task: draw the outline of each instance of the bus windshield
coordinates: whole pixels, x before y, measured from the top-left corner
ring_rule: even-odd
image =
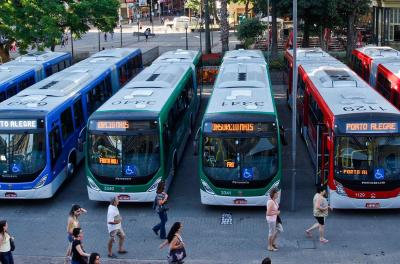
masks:
[[[360,181],[365,184],[397,180],[400,180],[400,136],[378,136],[374,137],[368,136],[352,136],[350,137],[338,137],[336,145],[335,158],[336,178],[348,181]]]
[[[44,133],[15,133],[13,134],[0,134],[0,161],[1,181],[6,182],[14,182],[31,181],[35,179],[39,173],[43,170],[46,165],[45,138]]]
[[[212,180],[220,182],[228,182],[235,184],[248,183],[267,180],[273,178],[277,172],[279,164],[278,159],[277,137],[243,137],[239,138],[223,137],[216,137],[206,136],[203,140],[204,149],[203,154],[203,169],[206,175]]]
[[[160,161],[159,138],[155,132],[154,134],[138,135],[114,135],[100,134],[102,135],[93,134],[89,135],[89,165],[91,170],[96,178],[100,178],[99,181],[110,183],[110,180],[125,181],[141,179],[151,177],[156,173],[160,166]]]

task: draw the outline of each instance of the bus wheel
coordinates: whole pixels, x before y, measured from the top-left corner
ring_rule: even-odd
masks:
[[[74,174],[76,165],[74,164],[76,163],[75,158],[75,153],[72,153],[70,156],[67,167],[67,171],[68,177],[70,177]]]

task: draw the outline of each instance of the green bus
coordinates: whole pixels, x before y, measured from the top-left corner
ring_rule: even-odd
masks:
[[[86,161],[87,189],[90,200],[105,201],[117,195],[120,200],[130,202],[154,202],[155,192],[158,184],[161,180],[165,181],[168,189],[184,150],[186,141],[191,134],[194,124],[199,101],[192,63],[167,64],[163,63],[155,63],[144,70],[90,116],[88,124],[86,154]]]
[[[218,76],[200,127],[196,134],[194,142],[195,154],[200,153],[198,160],[199,166],[200,190],[201,202],[208,205],[249,206],[265,206],[270,188],[280,188],[280,181],[282,173],[281,144],[284,140],[283,128],[279,126],[278,118],[266,62],[246,61],[238,59],[236,63],[232,60],[224,60]]]

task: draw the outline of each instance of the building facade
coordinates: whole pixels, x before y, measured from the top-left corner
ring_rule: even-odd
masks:
[[[400,0],[374,0],[372,6],[373,4],[373,30],[374,42],[378,45],[387,45],[393,43],[400,43]]]

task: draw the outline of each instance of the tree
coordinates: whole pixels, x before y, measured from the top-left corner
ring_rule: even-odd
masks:
[[[221,5],[220,14],[221,14],[220,21],[221,35],[222,49],[222,53],[223,53],[229,50],[229,23],[228,21],[227,0],[222,0],[220,1]]]
[[[21,54],[30,48],[36,48],[41,50],[47,47],[54,47],[59,40],[61,35],[67,30],[73,32],[75,36],[79,38],[88,31],[91,25],[98,27],[102,31],[109,32],[116,26],[118,19],[119,0],[79,0],[81,1],[69,0],[57,1],[53,0],[4,0],[0,7],[0,35],[5,41],[0,42],[0,55],[4,61],[9,60],[9,48],[12,42],[16,41],[19,47]]]
[[[258,19],[254,18],[249,18],[251,19],[245,19],[238,25],[237,32],[237,36],[239,40],[241,40],[245,48],[249,48],[252,44],[254,44],[257,37],[258,36],[262,34],[265,29],[265,27]]]
[[[347,35],[346,56],[349,60],[352,52],[355,47],[357,30],[356,29],[356,24],[359,17],[367,13],[371,5],[371,0],[338,0],[338,12],[343,22],[342,26],[346,27],[347,31]]]

